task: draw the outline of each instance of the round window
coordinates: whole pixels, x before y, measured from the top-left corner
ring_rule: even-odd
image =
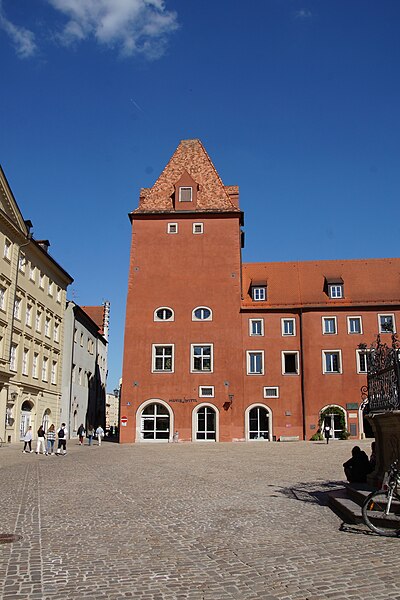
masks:
[[[161,308],[156,311],[156,315],[158,319],[163,320],[170,320],[173,314],[171,309],[165,308]]]
[[[211,311],[207,308],[201,307],[203,308],[199,308],[194,311],[194,315],[196,319],[204,320],[209,318],[211,314]]]

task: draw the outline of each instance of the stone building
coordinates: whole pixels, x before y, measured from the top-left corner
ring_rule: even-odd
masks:
[[[239,209],[239,187],[224,185],[200,141],[184,140],[179,146],[152,188],[141,189],[138,208],[131,213],[132,237],[125,331],[120,423],[120,441],[232,441],[309,439],[328,424],[335,439],[348,435],[356,439],[368,433],[361,408],[361,388],[366,382],[365,352],[358,344],[369,344],[377,333],[389,339],[400,321],[400,259],[346,260],[243,264],[241,254],[244,237],[241,228],[245,219]]]

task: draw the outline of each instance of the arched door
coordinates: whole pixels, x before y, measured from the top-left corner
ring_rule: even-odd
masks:
[[[251,440],[270,440],[269,427],[269,411],[262,405],[252,407],[248,413],[248,438]]]
[[[24,401],[21,407],[20,422],[20,427],[19,431],[20,439],[22,441],[28,428],[31,424],[31,417],[32,403],[29,401]]]
[[[212,441],[216,441],[216,413],[215,409],[211,407],[206,405],[201,407],[197,410],[196,417],[196,440]]]
[[[140,432],[142,440],[169,440],[170,434],[170,417],[168,409],[160,403],[151,403],[144,408],[141,414],[141,425]]]

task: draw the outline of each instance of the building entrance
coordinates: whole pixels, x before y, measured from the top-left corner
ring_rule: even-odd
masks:
[[[328,426],[331,431],[332,439],[340,439],[341,434],[343,430],[342,425],[342,420],[339,414],[326,414],[324,417],[324,429]]]
[[[164,440],[168,441],[170,436],[170,416],[167,408],[161,404],[155,403],[146,406],[143,410],[141,416],[141,425],[140,434],[142,440]]]
[[[31,424],[31,415],[32,405],[29,401],[25,401],[22,405],[21,410],[20,421],[20,425],[19,432],[20,440],[24,440],[23,439],[28,428]]]
[[[196,433],[196,440],[216,441],[216,411],[212,408],[208,406],[202,406],[197,412],[196,418],[197,422]]]
[[[257,406],[252,408],[249,412],[249,440],[269,440],[269,412],[265,407],[261,406]]]

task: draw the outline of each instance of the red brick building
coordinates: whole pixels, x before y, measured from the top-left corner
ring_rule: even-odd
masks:
[[[121,395],[121,442],[150,441],[207,441],[277,440],[287,438],[310,439],[323,422],[329,424],[336,439],[345,428],[355,439],[364,435],[360,389],[366,382],[364,353],[357,348],[361,342],[369,344],[378,332],[390,339],[400,316],[399,259],[350,260],[241,264],[243,214],[240,210],[238,187],[224,185],[200,141],[186,140],[181,142],[168,164],[152,188],[141,190],[139,207],[131,213],[132,236]]]

